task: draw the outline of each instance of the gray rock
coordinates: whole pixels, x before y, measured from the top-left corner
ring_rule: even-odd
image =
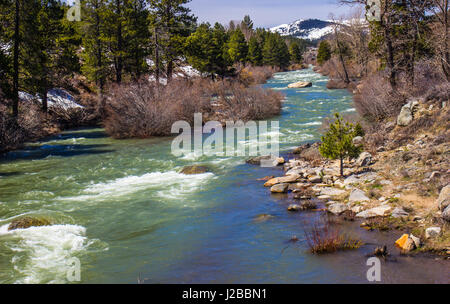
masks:
[[[402,107],[401,111],[397,119],[397,125],[400,126],[407,126],[412,122],[414,118],[414,114],[419,106],[419,102],[416,100],[412,100]]]
[[[293,204],[289,205],[289,206],[287,210],[291,212],[297,212],[301,210],[301,206],[297,204]]]
[[[371,154],[367,152],[363,152],[359,157],[356,162],[356,165],[360,167],[362,167],[369,166],[372,162],[372,156]]]
[[[387,215],[387,214],[391,209],[391,207],[389,206],[381,206],[374,208],[361,212],[356,215],[356,217],[363,218],[371,218],[380,216],[382,217]]]
[[[437,205],[439,209],[439,210],[444,211],[450,204],[450,184],[446,186],[441,190],[438,200],[437,198]]]
[[[436,237],[440,235],[441,233],[441,228],[439,227],[429,227],[431,228],[427,228],[425,232],[425,235],[427,239]]]
[[[450,205],[448,206],[447,206],[445,210],[444,210],[442,214],[442,218],[447,221],[450,222]]]
[[[394,210],[392,213],[392,217],[397,218],[408,217],[409,215],[403,208],[399,207],[395,209]]]
[[[421,242],[420,238],[416,237],[412,234],[411,233],[409,237],[414,243],[416,248],[420,248],[421,246]]]
[[[313,177],[309,177],[308,179],[311,183],[315,183],[317,184],[322,182],[322,177],[318,176],[311,176]]]
[[[255,165],[261,165],[262,160],[263,161],[267,161],[271,159],[271,156],[257,156],[259,157],[254,157],[249,159],[246,161],[248,164]]]
[[[346,194],[346,191],[334,188],[326,187],[320,190],[320,195],[324,195],[332,197],[340,196]]]
[[[278,184],[271,187],[271,192],[274,193],[286,193],[288,191],[289,185],[290,184],[284,183],[282,184]]]
[[[357,146],[362,145],[363,143],[363,139],[364,141],[363,137],[359,136],[355,137],[353,140],[353,144]]]
[[[365,194],[362,190],[356,189],[354,189],[351,193],[349,198],[349,202],[351,203],[360,202],[369,202],[370,200]]]
[[[351,207],[350,210],[356,214],[360,213],[365,209],[361,206],[356,205],[356,206]]]
[[[303,88],[312,87],[312,82],[308,82],[301,81],[294,83],[288,85],[288,88]]]
[[[340,203],[333,203],[328,206],[328,211],[336,215],[339,215],[343,213],[348,210],[348,206],[344,204]]]
[[[205,173],[210,172],[209,168],[205,166],[195,165],[191,165],[193,166],[187,166],[182,169],[180,173],[182,174],[189,175],[201,174]]]

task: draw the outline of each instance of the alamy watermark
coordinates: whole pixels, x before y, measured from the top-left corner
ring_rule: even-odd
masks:
[[[370,282],[381,282],[381,263],[380,259],[376,257],[373,257],[368,259],[366,265],[370,267],[367,272],[367,280]]]
[[[203,125],[202,113],[196,113],[194,116],[194,128],[187,121],[179,121],[174,123],[171,130],[172,134],[181,134],[173,140],[171,150],[172,154],[177,157],[192,155],[196,158],[203,156],[217,156],[221,157],[246,156],[252,157],[261,156],[270,156],[270,159],[261,159],[261,167],[273,167],[276,160],[279,156],[279,121],[271,121],[269,130],[267,121],[249,121],[245,123],[242,121],[227,121],[225,129],[219,121],[210,121]],[[204,140],[203,134],[211,134]]]
[[[367,8],[366,17],[368,21],[381,21],[381,0],[367,0]]]
[[[81,263],[79,259],[75,257],[72,257],[66,261],[66,265],[68,266],[66,276],[68,282],[81,282]]]
[[[67,17],[68,21],[72,22],[77,21],[75,22],[80,22],[81,20],[81,0],[74,0],[74,2],[67,12]]]

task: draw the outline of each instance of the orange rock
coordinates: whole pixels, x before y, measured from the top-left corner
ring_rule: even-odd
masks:
[[[408,234],[403,234],[405,235],[401,235],[403,236],[395,242],[395,245],[401,249],[404,249],[408,242],[409,236]]]
[[[409,235],[405,234],[395,243],[397,247],[399,247],[402,251],[406,253],[416,249],[415,243],[414,240],[409,237]]]

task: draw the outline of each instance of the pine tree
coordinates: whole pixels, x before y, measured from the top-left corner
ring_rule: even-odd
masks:
[[[256,36],[252,36],[249,41],[249,45],[248,60],[251,63],[255,66],[261,66],[262,64],[263,58],[262,53],[262,49],[261,45]]]
[[[330,125],[329,129],[322,138],[322,143],[319,149],[321,155],[330,159],[340,159],[340,173],[342,177],[344,174],[344,159],[348,157],[353,158],[358,157],[362,150],[362,146],[357,146],[353,144],[353,139],[357,136],[363,135],[361,126],[358,123],[356,126],[350,123],[344,121],[342,117],[337,112],[335,115],[335,121]]]
[[[107,56],[107,40],[105,34],[105,29],[106,25],[105,20],[105,15],[106,7],[104,1],[100,0],[87,0],[84,2],[83,13],[83,18],[79,30],[82,34],[82,42],[83,50],[82,55],[83,63],[81,68],[82,72],[89,80],[94,81],[101,92],[102,92],[106,83],[108,75],[110,72],[110,65],[112,64]]]
[[[27,88],[30,92],[38,94],[42,100],[42,110],[47,113],[47,93],[53,86],[55,82],[57,66],[59,57],[58,40],[62,32],[62,19],[64,16],[64,10],[59,1],[53,0],[35,0],[27,2],[26,6],[27,12],[24,22],[24,33],[23,37],[24,49],[24,67],[26,67],[25,82]]]
[[[213,65],[214,56],[216,53],[214,49],[213,34],[209,24],[205,23],[200,25],[194,33],[187,38],[185,46],[187,58],[189,63],[196,69],[203,73],[208,73],[214,76],[214,63]]]
[[[174,61],[183,55],[183,48],[186,38],[189,36],[196,21],[196,17],[190,14],[190,9],[185,6],[191,0],[150,0],[150,7],[154,16],[153,17],[153,25],[160,29],[162,32],[162,38],[159,42],[162,47],[163,56],[167,63],[167,79],[169,82],[172,78],[174,66]]]
[[[145,59],[151,54],[152,50],[150,46],[151,44],[150,22],[149,17],[149,12],[146,7],[147,0],[131,0],[129,4],[126,8],[125,16],[126,32],[125,36],[126,46],[126,56],[124,60],[124,68],[127,73],[132,75],[134,79],[139,79],[142,75],[148,71],[148,66]]]
[[[327,40],[325,40],[321,42],[319,46],[317,58],[317,62],[321,65],[327,61],[331,59],[331,47]]]
[[[264,44],[263,51],[263,63],[270,66],[274,67],[278,67],[284,69],[288,67],[290,62],[290,56],[288,48],[285,42],[282,37],[278,34],[274,33],[267,33],[267,37]]]
[[[14,117],[17,117],[19,113],[19,104],[20,70],[22,66],[20,62],[23,47],[22,40],[23,32],[24,0],[0,0],[0,42],[1,46],[0,55],[0,77],[0,88],[5,97],[12,99],[12,113]]]
[[[245,63],[247,57],[248,51],[248,46],[246,41],[244,35],[240,29],[239,28],[234,31],[231,34],[228,44],[228,53],[229,57],[233,63]]]
[[[216,23],[214,28],[212,29],[208,23],[199,26],[195,32],[189,37],[187,39],[185,47],[188,61],[193,67],[202,72],[207,73],[214,79],[216,74],[223,77],[229,74],[231,65],[228,59],[225,55],[225,48],[227,41],[227,35],[223,26],[218,23]]]
[[[303,59],[302,56],[302,52],[300,48],[300,46],[298,42],[292,42],[289,48],[290,57],[292,62],[296,64],[300,64],[301,63]]]

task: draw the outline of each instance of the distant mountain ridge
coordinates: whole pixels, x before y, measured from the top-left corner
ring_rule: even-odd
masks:
[[[305,20],[301,19],[288,24],[284,24],[271,28],[270,27],[270,31],[278,33],[283,36],[291,36],[308,40],[315,41],[323,39],[327,36],[332,33],[333,29],[332,26],[333,22],[329,21],[325,21],[317,19],[309,19]]]

